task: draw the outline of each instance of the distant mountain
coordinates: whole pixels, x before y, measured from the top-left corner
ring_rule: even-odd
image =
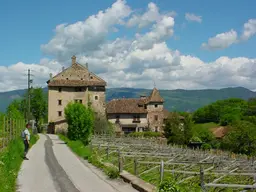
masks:
[[[225,88],[217,90],[216,89],[194,90],[185,90],[181,89],[173,90],[160,90],[160,93],[165,100],[164,104],[165,108],[171,111],[177,110],[178,111],[193,111],[199,108],[215,101],[230,98],[240,98],[246,100],[253,97],[256,97],[256,93],[248,89],[241,87],[236,87],[234,88]],[[106,92],[106,100],[109,101],[115,98],[137,98],[141,95],[149,95],[152,90],[146,89],[122,88],[109,88]],[[16,91],[4,92],[0,92],[0,111],[3,112],[13,99],[20,98],[24,94],[26,90],[14,90]],[[47,91],[47,88],[44,88],[45,92]]]

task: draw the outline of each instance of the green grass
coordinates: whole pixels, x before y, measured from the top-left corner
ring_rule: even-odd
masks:
[[[214,128],[219,126],[220,125],[212,122],[208,123],[196,124],[194,124],[193,129],[197,130],[200,129],[209,129]]]
[[[16,180],[21,164],[23,160],[22,155],[23,157],[24,146],[21,137],[10,142],[8,146],[1,152],[0,153],[0,192],[12,192],[16,191]],[[31,138],[31,142],[30,140],[31,146],[35,144],[38,139],[38,135],[32,135]]]
[[[81,141],[74,141],[70,140],[66,137],[62,135],[59,135],[59,138],[65,142],[71,149],[71,150],[79,156],[85,158],[83,159],[87,159],[91,156],[91,152],[89,146],[85,146]]]

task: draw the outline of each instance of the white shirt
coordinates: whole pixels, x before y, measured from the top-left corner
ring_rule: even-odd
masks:
[[[30,133],[28,129],[26,128],[24,131],[25,136],[24,140],[26,140],[26,135],[28,138],[28,142],[30,139]]]

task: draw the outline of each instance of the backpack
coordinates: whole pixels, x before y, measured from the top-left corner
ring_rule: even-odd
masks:
[[[22,130],[21,135],[21,136],[24,140],[25,137],[25,133],[24,130]]]

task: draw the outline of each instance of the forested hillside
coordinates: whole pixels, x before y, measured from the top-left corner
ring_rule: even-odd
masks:
[[[245,88],[239,87],[234,88],[226,88],[218,90],[211,89],[199,90],[184,90],[180,89],[174,90],[160,90],[160,94],[162,95],[165,100],[164,107],[170,111],[194,111],[201,107],[202,107],[216,101],[231,98],[238,98],[247,100],[248,99],[256,96],[256,92],[251,91]],[[106,100],[109,101],[115,98],[123,98],[123,97],[127,98],[131,97],[132,98],[136,98],[142,95],[149,95],[151,91],[150,89],[145,89],[123,88],[109,88],[106,92]],[[17,91],[5,92],[0,93],[0,111],[4,112],[6,108],[11,102],[13,99],[21,97],[25,92],[25,90],[15,90]],[[45,93],[47,90],[47,88],[44,88]]]

